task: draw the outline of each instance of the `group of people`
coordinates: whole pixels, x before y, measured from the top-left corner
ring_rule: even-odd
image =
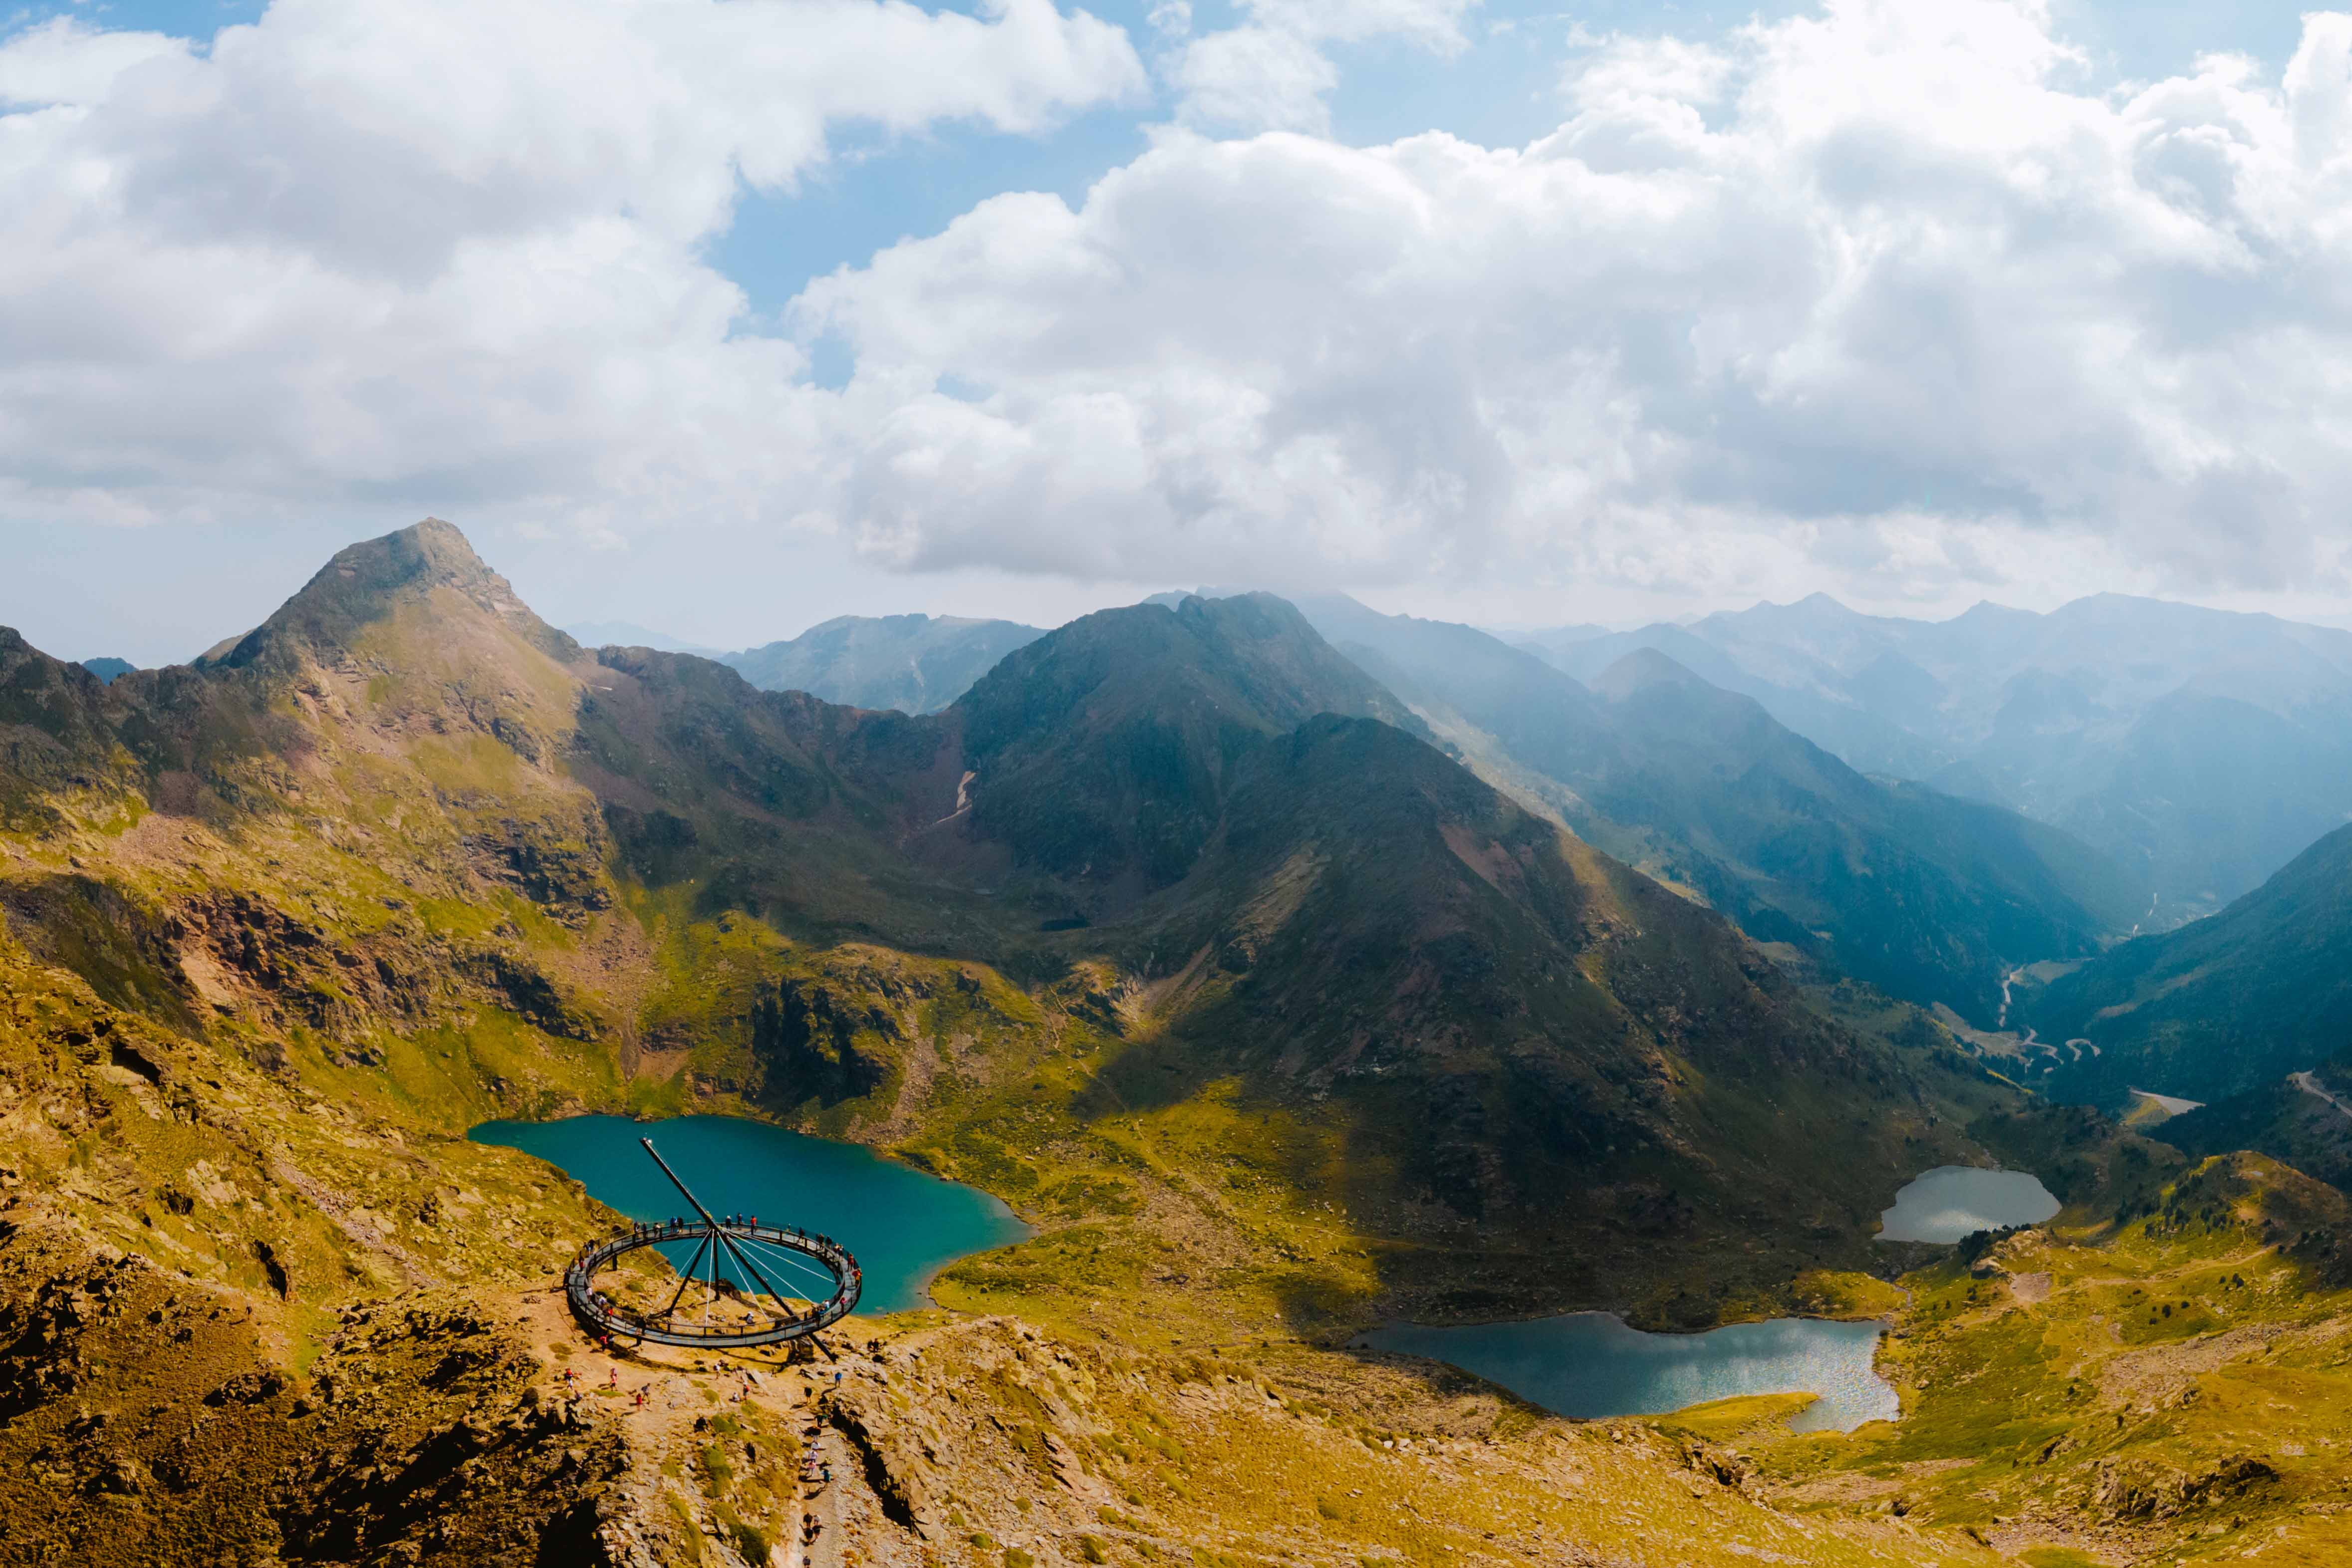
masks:
[[[694,1222],[683,1216],[672,1216],[657,1224],[639,1222],[632,1224],[632,1238],[639,1239],[682,1231],[691,1227]],[[742,1229],[758,1229],[760,1224],[757,1215],[734,1213],[721,1217],[716,1222],[724,1227]],[[785,1233],[806,1239],[805,1234],[791,1227],[777,1227]],[[829,1238],[817,1238],[829,1243]]]

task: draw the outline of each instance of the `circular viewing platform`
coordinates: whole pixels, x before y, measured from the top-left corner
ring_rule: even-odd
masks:
[[[721,1219],[704,1207],[646,1139],[638,1140],[698,1216],[638,1224],[613,1237],[583,1246],[564,1270],[564,1286],[572,1311],[592,1331],[670,1346],[717,1349],[754,1348],[811,1336],[852,1313],[859,1299],[863,1274],[851,1253],[834,1238],[733,1215]],[[695,1250],[682,1270],[662,1254],[677,1282],[664,1306],[617,1299],[598,1286],[599,1275],[622,1272],[631,1253],[691,1243]],[[667,1279],[637,1269],[635,1279],[613,1282],[614,1293],[659,1295]]]
[[[565,1288],[574,1314],[596,1331],[666,1345],[718,1349],[744,1348],[783,1342],[815,1333],[852,1313],[859,1299],[861,1274],[851,1253],[833,1239],[776,1226],[697,1220],[640,1226],[581,1250],[565,1272]],[[666,1308],[648,1310],[623,1305],[597,1288],[597,1279],[633,1251],[688,1243],[696,1249]],[[733,1260],[734,1268],[722,1269],[721,1257]]]

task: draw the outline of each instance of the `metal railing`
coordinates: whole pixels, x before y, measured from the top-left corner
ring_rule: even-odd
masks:
[[[853,1256],[835,1240],[789,1227],[698,1221],[641,1226],[581,1249],[565,1271],[565,1289],[574,1314],[596,1331],[648,1342],[690,1347],[742,1348],[786,1342],[817,1332],[852,1313],[859,1298],[863,1278]],[[676,1295],[669,1310],[643,1314],[614,1302],[594,1288],[594,1278],[633,1250],[677,1243],[694,1243],[697,1251],[679,1279],[679,1295],[694,1281],[703,1258],[710,1258],[711,1292],[715,1298],[731,1287],[741,1302],[768,1319],[764,1328],[701,1323],[676,1316]],[[751,1254],[739,1249],[744,1242],[810,1258],[825,1270],[833,1289],[822,1300],[807,1291],[789,1297],[761,1277]],[[765,1310],[750,1292],[717,1279],[720,1252],[734,1256],[740,1270],[764,1286],[773,1307]],[[796,1299],[811,1301],[806,1311],[794,1310],[788,1303]]]
[[[860,1297],[863,1274],[849,1250],[829,1237],[740,1219],[721,1220],[710,1215],[646,1138],[639,1141],[700,1217],[634,1225],[628,1231],[581,1247],[564,1271],[565,1290],[572,1310],[593,1331],[667,1345],[715,1349],[748,1348],[792,1341],[815,1333],[852,1313]],[[690,1241],[697,1247],[667,1306],[659,1313],[645,1313],[619,1305],[595,1288],[595,1277],[632,1251]],[[709,1322],[707,1310],[730,1292],[754,1313],[767,1319],[764,1326]],[[759,1263],[762,1255],[779,1276],[794,1268],[830,1288],[822,1300],[810,1291],[785,1292]],[[684,1319],[677,1310],[707,1257],[709,1294],[700,1321]],[[765,1294],[771,1305],[763,1309],[744,1285],[719,1277],[722,1255]],[[804,1312],[793,1302],[809,1302]]]

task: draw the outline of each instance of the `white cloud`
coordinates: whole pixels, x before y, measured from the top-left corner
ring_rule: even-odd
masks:
[[[1197,37],[1171,54],[1161,68],[1178,93],[1178,121],[1197,130],[1326,132],[1329,123],[1327,99],[1339,79],[1327,47],[1381,38],[1399,40],[1440,56],[1452,56],[1467,46],[1460,23],[1477,0],[1243,0],[1244,25]]]
[[[1816,16],[1746,29],[1716,47],[1621,40],[1586,55],[1566,83],[1570,118],[1529,149],[1490,151],[1435,134],[1360,151],[1280,134],[1229,143],[1175,134],[1102,183],[1075,214],[1050,198],[1004,198],[806,292],[802,318],[856,346],[859,394],[891,403],[848,440],[839,507],[878,559],[914,568],[990,561],[1109,574],[1555,581],[1717,594],[1833,584],[1873,600],[2024,582],[2062,564],[2150,588],[2279,587],[2342,570],[2352,465],[2352,134],[2345,109],[2352,19],[2316,15],[2280,86],[2226,58],[2124,99],[2080,89],[2080,66],[2035,5],[1842,0]],[[930,392],[942,374],[991,388],[977,403]]]
[[[730,218],[741,183],[782,191],[826,157],[830,131],[851,122],[904,133],[951,119],[1031,132],[1076,109],[1140,94],[1143,70],[1121,30],[1045,0],[1000,0],[979,17],[866,0],[277,0],[257,25],[223,29],[203,55],[171,40],[47,23],[0,44],[0,95],[26,108],[0,118],[0,512],[21,518],[223,516],[394,496],[446,506],[683,518],[797,510],[815,434],[801,351],[781,340],[741,335],[744,297],[698,252]]]
[[[788,190],[849,120],[910,131],[943,116],[1019,129],[1139,87],[1141,68],[1116,29],[1026,0],[977,19],[860,0],[540,4],[535,0],[289,0],[199,55],[171,40],[48,25],[1,45],[0,159],[0,518],[109,522],[281,516],[359,505],[541,524],[604,542],[718,522],[836,529],[891,569],[990,568],[1122,580],[1301,579],[1444,592],[1476,583],[1720,595],[1832,589],[1873,602],[2046,583],[2210,593],[2340,584],[2351,542],[2352,19],[2318,14],[2281,79],[2224,57],[2126,97],[2095,92],[2039,6],[1990,0],[1858,0],[1710,41],[1604,40],[1577,57],[1557,132],[1525,149],[1483,149],[1438,133],[1362,150],[1291,133],[1226,142],[1172,128],[1073,209],[1055,195],[1007,195],[805,291],[786,340],[751,331],[740,290],[699,258],[745,180]],[[1373,28],[1437,40],[1460,9],[1335,9],[1308,23],[1268,5],[1246,26],[1321,46]],[[854,352],[856,374],[837,393],[811,384],[803,345],[824,335]],[[1321,101],[1310,62],[1304,93],[1270,88],[1255,103]]]
[[[159,57],[186,57],[188,43],[154,33],[117,31],[94,35],[63,17],[24,30],[0,49],[0,108],[16,109],[58,106],[85,106],[103,101],[116,81],[129,68]]]
[[[1325,100],[1339,80],[1337,67],[1310,41],[1286,30],[1249,26],[1218,31],[1190,42],[1169,69],[1180,97],[1180,115],[1195,125],[1242,127],[1251,131],[1276,129],[1319,132],[1328,129],[1328,110]]]

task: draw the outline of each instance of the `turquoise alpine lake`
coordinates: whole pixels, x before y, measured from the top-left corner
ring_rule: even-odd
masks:
[[[1879,1240],[1953,1244],[1975,1231],[2042,1223],[2057,1214],[2062,1205],[2034,1175],[2024,1172],[1945,1166],[1927,1171],[1896,1193],[1895,1205],[1883,1212]]]
[[[1727,1326],[1697,1334],[1659,1334],[1636,1331],[1611,1313],[1583,1312],[1532,1321],[1454,1327],[1395,1326],[1371,1331],[1360,1341],[1370,1348],[1441,1361],[1471,1372],[1557,1414],[1583,1418],[1662,1414],[1731,1396],[1807,1391],[1821,1396],[1788,1423],[1801,1431],[1849,1431],[1869,1420],[1893,1420],[1900,1414],[1897,1394],[1874,1371],[1874,1353],[1883,1324],[1788,1318]]]
[[[592,1196],[635,1220],[656,1221],[688,1213],[686,1203],[639,1144],[646,1137],[715,1215],[740,1215],[833,1237],[854,1253],[864,1274],[860,1314],[909,1310],[925,1305],[927,1282],[940,1268],[956,1259],[1023,1239],[1031,1232],[1000,1200],[979,1190],[925,1174],[866,1149],[739,1118],[695,1115],[649,1123],[614,1116],[585,1116],[544,1122],[491,1121],[470,1130],[470,1139],[534,1154],[581,1182]],[[685,1268],[692,1248],[677,1247],[671,1265]],[[812,1279],[822,1295],[831,1284]]]

